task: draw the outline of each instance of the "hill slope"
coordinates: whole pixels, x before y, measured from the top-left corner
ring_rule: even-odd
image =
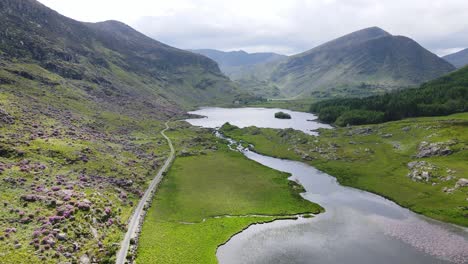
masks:
[[[444,56],[443,59],[444,59],[454,65],[455,67],[460,68],[464,66],[468,65],[468,48],[458,52]]]
[[[373,27],[358,31],[331,41],[303,53],[289,57],[286,61],[279,63],[270,72],[266,80],[278,86],[282,93],[288,97],[307,97],[326,98],[338,96],[363,96],[388,91],[394,89],[414,86],[435,78],[454,70],[453,66],[425,49],[411,39],[401,36],[394,36],[377,27]]]
[[[457,71],[424,84],[420,88],[397,91],[383,95],[375,96],[364,98],[338,99],[328,100],[316,103],[311,106],[311,111],[317,113],[322,121],[333,123],[342,126],[349,125],[376,123],[381,123],[387,121],[398,120],[409,117],[430,116],[439,116],[468,111],[468,66]]]

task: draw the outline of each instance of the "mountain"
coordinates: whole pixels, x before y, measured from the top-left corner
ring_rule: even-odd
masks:
[[[460,68],[464,66],[468,65],[468,48],[449,55],[447,55],[442,58],[454,65],[455,67]]]
[[[242,50],[238,51],[225,52],[217,50],[209,49],[201,49],[197,50],[190,50],[196,53],[200,54],[212,59],[217,62],[222,72],[230,77],[235,80],[238,79],[250,70],[257,65],[276,61],[287,58],[287,56],[274,53],[248,53]]]
[[[192,105],[213,102],[234,96],[235,90],[233,84],[222,74],[214,61],[203,56],[174,48],[152,39],[117,21],[109,21],[98,23],[83,23],[65,17],[33,0],[1,0],[0,5],[1,12],[0,23],[1,36],[0,49],[4,59],[36,64],[46,70],[67,79],[100,86],[94,93],[112,93],[120,95],[130,95],[145,100],[173,101],[181,105]]]
[[[326,98],[340,96],[362,96],[389,91],[395,89],[416,86],[424,82],[438,77],[455,69],[452,65],[422,47],[417,43],[409,38],[401,36],[394,36],[378,27],[373,27],[357,31],[326,43],[303,53],[292,56],[272,67],[264,80],[279,87],[282,94],[287,97],[305,97]],[[264,70],[259,76],[265,76]]]

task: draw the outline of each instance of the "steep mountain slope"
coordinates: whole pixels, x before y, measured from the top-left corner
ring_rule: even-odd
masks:
[[[34,63],[49,71],[68,79],[88,82],[103,86],[114,93],[122,95],[127,93],[133,96],[141,95],[146,100],[166,97],[168,101],[172,100],[184,104],[206,103],[234,95],[232,83],[222,75],[214,61],[202,56],[168,46],[145,36],[120,22],[110,21],[94,24],[78,22],[63,16],[33,0],[2,0],[0,4],[1,11],[0,26],[2,37],[0,48],[5,59],[18,59],[22,62]],[[118,76],[123,71],[136,78],[130,81],[127,76]],[[147,96],[153,93],[153,98]]]
[[[201,49],[197,50],[191,50],[196,53],[201,54],[210,58],[217,62],[222,72],[229,76],[231,79],[236,80],[240,78],[251,71],[254,67],[260,64],[264,64],[276,61],[287,58],[287,56],[274,53],[248,53],[242,50],[238,51],[225,52],[211,49]]]
[[[460,68],[465,66],[468,65],[468,48],[458,52],[444,56],[443,59],[444,59],[454,65],[455,67]]]
[[[272,71],[267,81],[278,86],[284,95],[290,97],[310,97],[323,98],[339,96],[361,96],[388,91],[393,89],[414,86],[428,80],[433,79],[454,70],[453,66],[425,49],[411,39],[401,36],[394,36],[376,27],[361,30],[331,41],[303,53],[290,57],[284,62],[278,64]]]

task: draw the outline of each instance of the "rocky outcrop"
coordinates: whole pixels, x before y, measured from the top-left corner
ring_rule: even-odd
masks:
[[[453,153],[453,150],[449,147],[456,144],[457,142],[453,140],[452,141],[446,142],[429,143],[425,141],[421,142],[418,148],[418,153],[416,154],[416,158],[423,158],[435,156],[445,156],[449,155]]]

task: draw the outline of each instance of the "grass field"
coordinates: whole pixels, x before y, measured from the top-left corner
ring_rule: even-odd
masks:
[[[176,149],[183,148],[185,154],[177,157],[171,169],[164,179],[147,214],[140,239],[137,258],[137,263],[217,263],[215,254],[217,247],[225,242],[232,236],[252,224],[266,222],[282,218],[287,218],[300,213],[317,213],[322,210],[319,206],[303,199],[299,194],[303,189],[287,179],[289,175],[268,168],[246,158],[242,154],[230,150],[218,139],[203,130],[193,132],[194,128],[181,127],[167,134],[170,138],[175,138]],[[197,138],[198,143],[193,143],[192,138]],[[200,146],[205,146],[205,150],[200,150]]]
[[[337,178],[341,184],[347,185],[379,194],[388,198],[407,208],[430,217],[468,227],[467,187],[462,187],[447,191],[445,190],[454,188],[457,181],[461,178],[468,178],[468,112],[444,117],[440,117],[409,119],[377,125],[359,126],[329,130],[321,130],[318,137],[310,136],[298,131],[290,130],[261,129],[253,127],[242,129],[225,125],[223,131],[229,137],[254,145],[255,151],[267,155],[281,158],[304,161]],[[431,143],[441,143],[453,141],[454,145],[449,146],[454,153],[447,156],[436,156],[421,158],[414,157],[418,152],[418,148],[423,141]],[[414,181],[407,176],[410,171],[407,164],[413,161],[425,161],[434,167],[430,172],[431,176],[428,181]]]

